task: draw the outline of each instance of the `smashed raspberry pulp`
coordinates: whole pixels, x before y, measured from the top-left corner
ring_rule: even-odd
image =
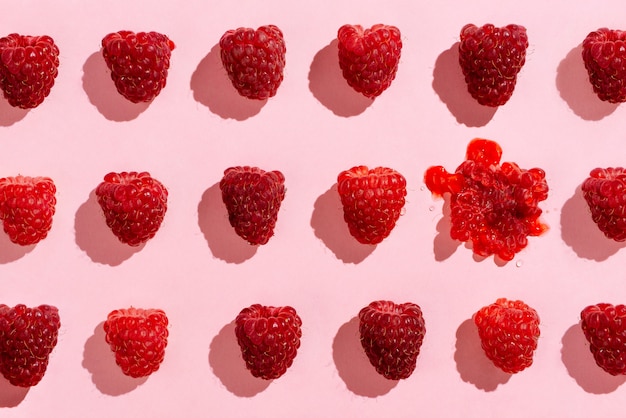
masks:
[[[447,172],[442,166],[433,166],[426,171],[425,182],[430,191],[437,196],[442,196],[446,193],[450,193],[450,238],[464,242],[471,242],[474,254],[485,257],[495,255],[505,261],[509,261],[528,244],[527,236],[540,236],[548,227],[539,220],[542,211],[537,205],[548,197],[548,189],[544,171],[538,168],[522,169],[515,163],[511,162],[500,163],[502,149],[496,142],[478,138],[471,141],[468,146],[466,160],[452,173]]]

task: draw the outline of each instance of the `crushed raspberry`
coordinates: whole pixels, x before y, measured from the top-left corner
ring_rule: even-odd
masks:
[[[544,171],[538,168],[522,169],[515,163],[507,162],[500,164],[501,148],[496,142],[483,139],[473,139],[468,146],[466,160],[456,169],[455,173],[450,173],[440,166],[429,167],[425,175],[425,182],[430,191],[437,196],[442,196],[446,193],[450,193],[451,238],[464,242],[471,242],[474,253],[484,257],[495,255],[505,261],[509,261],[528,244],[527,236],[539,236],[547,230],[547,226],[539,221],[542,211],[537,205],[548,197],[548,189]]]

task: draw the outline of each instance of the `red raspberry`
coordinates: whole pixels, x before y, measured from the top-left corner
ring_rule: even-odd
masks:
[[[242,310],[236,318],[235,334],[247,368],[254,377],[259,377],[267,380],[276,379],[282,376],[292,364],[300,344],[302,322],[295,309],[289,306],[279,307],[263,306],[259,304],[255,304]]]
[[[620,375],[626,375],[626,306],[622,305],[614,305],[607,303],[601,303],[589,306],[581,311],[581,328],[586,338],[590,345],[590,349],[598,366],[610,374],[615,376]]]
[[[539,326],[540,320],[537,312],[522,301],[511,301],[501,297],[494,303],[484,307],[474,314],[473,319],[478,331],[482,347],[487,357],[499,368],[505,372],[513,374],[519,372],[532,365],[534,351],[536,350],[540,331]]]
[[[55,212],[56,199],[55,195],[56,189],[54,182],[49,177],[29,177],[19,175],[15,177],[0,178],[0,217],[3,222],[3,227],[12,242],[21,245],[29,245],[37,243],[46,237],[52,226],[53,216]]]
[[[620,242],[626,240],[626,170],[621,167],[614,168],[596,168],[591,171],[590,175],[582,184],[582,192],[591,212],[592,219],[607,238]]]
[[[380,167],[369,169],[365,166],[357,166],[338,174],[337,187],[343,207],[344,219],[348,225],[350,234],[362,244],[378,244],[390,234],[401,214],[405,203],[406,189],[406,180],[400,173],[390,168]]]
[[[103,325],[106,341],[115,355],[115,360],[125,375],[136,378],[148,376],[158,370],[164,359],[165,351],[168,341],[168,319],[164,311],[157,309],[130,308],[111,311]]]
[[[416,363],[426,330],[423,316],[420,307],[413,303],[396,304],[389,301],[374,301],[360,311],[359,316],[360,323],[359,327],[361,343],[371,363],[381,375],[390,380],[406,379],[412,374],[416,367]]]
[[[60,326],[60,319],[58,310],[55,306],[43,305],[33,308],[20,304],[12,308],[3,304],[0,307],[0,373],[13,385],[23,387],[29,387],[37,385],[43,377],[49,363],[49,357],[56,345]]]
[[[286,47],[281,30],[276,25],[265,25],[255,30],[251,28],[239,28],[235,30],[229,30],[222,35],[219,45],[222,63],[233,85],[239,94],[250,99],[263,100],[274,96],[282,82],[285,63]]]
[[[378,96],[390,86],[396,75],[401,55],[402,43],[400,30],[394,26],[377,24],[368,29],[364,29],[359,25],[344,25],[338,31],[338,50],[339,64],[344,77],[352,88],[367,97],[372,99]]]
[[[525,62],[526,51],[529,45],[526,30],[523,26],[511,24],[500,28],[490,24],[486,24],[481,27],[469,23],[460,31],[459,61],[470,95],[482,105],[493,107],[504,105],[511,97],[515,87],[518,75]]]
[[[473,252],[479,256],[486,257],[494,254],[504,261],[509,261],[528,244],[527,236],[538,236],[547,230],[547,226],[541,223],[539,219],[542,211],[537,205],[548,197],[548,189],[544,171],[538,168],[522,169],[515,163],[507,162],[500,164],[501,148],[497,143],[483,139],[473,139],[468,146],[466,160],[457,169],[453,175],[440,166],[430,167],[425,174],[425,182],[430,191],[435,195],[451,194],[450,202],[451,238],[464,242],[471,241]]]
[[[170,63],[171,51],[175,49],[175,44],[165,35],[155,32],[133,32],[125,30],[108,34],[102,40],[102,53],[118,92],[131,102],[135,103],[152,101],[161,91],[165,87]]]
[[[238,235],[253,245],[265,245],[273,235],[280,207],[285,196],[284,175],[279,171],[271,171],[267,172],[257,167],[241,166],[228,168],[220,182],[220,186],[223,201],[229,214],[229,222]]]
[[[160,227],[166,213],[168,192],[164,185],[152,177],[148,172],[127,172],[115,173],[106,174],[103,181],[98,185],[95,191],[98,202],[104,214],[106,222],[116,237],[123,243],[133,246],[137,246],[153,238]]]
[[[51,37],[47,36],[26,36],[13,33],[0,39],[0,86],[4,92],[5,97],[11,106],[25,109],[34,108],[41,104],[49,94],[58,74],[59,60],[59,50]]]
[[[594,91],[601,100],[613,103],[626,102],[626,31],[601,28],[596,31],[589,33],[582,43],[582,57]]]

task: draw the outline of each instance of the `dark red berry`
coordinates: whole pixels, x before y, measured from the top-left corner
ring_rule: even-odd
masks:
[[[131,102],[135,103],[152,101],[161,91],[165,86],[170,65],[171,51],[175,49],[175,44],[165,35],[155,32],[135,32],[124,30],[108,34],[102,40],[102,53],[118,92]]]
[[[425,334],[425,322],[420,307],[413,303],[405,303],[399,304],[389,301],[374,301],[360,311],[359,316],[359,327],[361,343],[371,363],[379,374],[390,380],[406,379],[412,374],[416,367],[416,363]]]
[[[6,98],[11,106],[27,109],[38,107],[49,94],[58,74],[59,60],[59,49],[50,36],[27,36],[14,33],[0,39],[0,85]]]
[[[584,198],[590,210],[592,219],[607,238],[620,242],[626,240],[626,170],[621,167],[596,168],[590,172],[589,176],[583,183],[581,188],[583,193]]]
[[[286,62],[286,47],[281,30],[276,25],[265,25],[257,29],[247,28],[239,28],[235,30],[227,30],[219,40],[221,60],[230,80],[239,94],[250,99],[263,100],[274,96],[283,80],[283,74]]]
[[[281,307],[264,306],[259,304],[255,304],[242,310],[236,318],[235,334],[247,368],[253,376],[269,380],[281,377],[292,364],[300,346],[300,339],[302,335],[301,328],[302,322],[295,309],[289,306]]]
[[[600,99],[612,103],[626,102],[626,31],[601,28],[596,31],[589,33],[582,43],[582,56],[593,90]]]
[[[47,370],[50,355],[57,343],[60,324],[60,319],[57,307],[46,305],[42,305],[32,308],[26,306],[21,303],[12,308],[6,305],[0,305],[0,373],[13,385],[23,387],[30,387],[39,383]]]
[[[504,27],[496,27],[491,24],[486,24],[481,27],[469,23],[460,31],[459,61],[470,95],[482,105],[494,107],[504,105],[511,97],[515,88],[518,74],[525,63],[526,53],[529,44],[526,30],[523,26],[511,24]]]
[[[281,204],[285,196],[284,175],[279,171],[265,171],[257,167],[239,166],[228,168],[225,172],[220,184],[222,198],[228,212],[230,224],[238,235],[253,245],[265,245],[273,235]]]
[[[588,306],[581,311],[581,327],[597,365],[611,375],[626,375],[626,306],[621,304],[617,305],[613,305],[608,303],[601,303]]]

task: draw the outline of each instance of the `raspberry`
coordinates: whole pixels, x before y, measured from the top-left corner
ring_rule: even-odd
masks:
[[[29,177],[19,175],[15,177],[0,178],[0,217],[3,222],[3,227],[12,242],[24,246],[37,243],[46,237],[52,226],[53,216],[55,212],[56,199],[55,195],[56,189],[54,182],[49,177]]]
[[[155,32],[133,32],[125,30],[108,34],[102,40],[102,53],[118,92],[132,103],[150,102],[158,95],[165,86],[170,65],[171,51],[175,49],[175,44],[165,35]]]
[[[280,207],[285,196],[284,175],[279,171],[271,171],[267,172],[257,167],[239,166],[226,169],[220,183],[223,201],[229,214],[229,222],[239,236],[253,245],[265,245],[273,235]]]
[[[582,43],[582,56],[593,90],[600,99],[612,103],[626,102],[626,31],[601,28],[596,31],[589,33]]]
[[[338,50],[339,64],[345,79],[352,88],[367,97],[372,99],[380,95],[390,86],[396,75],[401,55],[402,43],[400,30],[394,26],[378,24],[366,29],[359,25],[345,25],[338,29]]]
[[[534,352],[536,348],[540,334],[539,326],[540,320],[537,312],[522,301],[513,301],[501,298],[494,303],[484,307],[474,314],[473,319],[478,331],[482,347],[487,357],[499,368],[508,373],[513,374],[519,372],[532,365]]]
[[[539,236],[548,228],[538,220],[542,211],[537,205],[548,197],[548,189],[544,171],[538,168],[522,169],[515,163],[509,162],[500,163],[501,147],[493,141],[478,138],[471,141],[467,149],[467,159],[457,169],[453,175],[440,166],[433,166],[426,171],[424,179],[429,190],[435,195],[451,194],[450,202],[451,238],[464,242],[471,241],[473,253],[485,257],[495,254],[504,261],[509,261],[528,244],[527,236]]]
[[[11,106],[25,109],[34,108],[41,104],[49,94],[58,74],[59,60],[59,49],[50,36],[25,36],[14,33],[0,39],[0,85],[6,98]]]
[[[219,42],[221,59],[223,65],[233,85],[240,95],[250,99],[263,100],[274,96],[282,82],[285,63],[286,47],[281,30],[276,25],[265,25],[255,30],[251,28],[239,28],[235,30],[229,30],[223,34]]]
[[[373,301],[359,312],[360,323],[359,327],[361,343],[371,363],[379,374],[390,380],[406,379],[412,374],[416,367],[416,363],[426,330],[423,316],[420,307],[413,303],[407,303],[397,304],[392,301]]]
[[[247,368],[253,376],[268,380],[276,379],[282,376],[292,364],[300,344],[302,322],[295,309],[289,306],[279,307],[265,306],[254,304],[249,307],[243,309],[236,318],[235,334]]]
[[[586,339],[590,345],[590,350],[598,366],[608,373],[615,376],[620,375],[626,375],[626,306],[622,305],[614,305],[607,303],[601,303],[588,306],[581,311],[581,327]]]
[[[400,216],[405,203],[406,189],[406,180],[400,173],[390,168],[378,167],[371,169],[365,166],[357,166],[338,174],[337,187],[342,203],[345,221],[348,225],[350,233],[358,242],[365,244],[378,244],[390,234]]]
[[[582,192],[591,212],[592,219],[607,238],[620,242],[626,241],[626,171],[623,167],[609,168],[596,168],[590,172],[590,176],[582,183]]]
[[[127,309],[120,309],[110,312],[103,325],[106,341],[115,355],[115,360],[125,375],[136,378],[148,376],[158,370],[164,359],[168,335],[168,319],[164,311],[157,309],[144,309],[131,307]]]
[[[20,304],[12,308],[3,304],[0,307],[0,373],[13,385],[21,387],[29,387],[37,385],[43,377],[49,364],[49,357],[57,343],[60,320],[58,310],[55,306],[43,305],[33,308]]]
[[[153,238],[160,227],[167,210],[167,203],[168,191],[159,181],[153,178],[146,172],[127,172],[115,173],[106,174],[103,181],[98,185],[95,191],[98,202],[104,214],[107,225],[121,242],[133,246],[137,246]]]
[[[470,95],[482,105],[493,107],[504,105],[512,96],[517,80],[517,76],[525,62],[526,52],[529,45],[526,30],[523,26],[511,24],[500,28],[488,23],[479,28],[473,24],[468,24],[460,31],[459,61]]]

